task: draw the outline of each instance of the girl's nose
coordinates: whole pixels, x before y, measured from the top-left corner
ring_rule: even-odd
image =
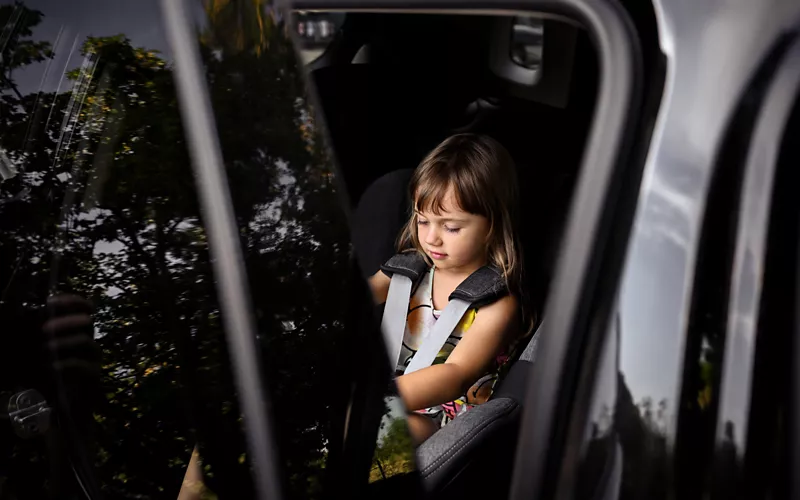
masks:
[[[428,230],[425,236],[425,242],[430,245],[437,245],[440,241],[438,229],[431,225]]]

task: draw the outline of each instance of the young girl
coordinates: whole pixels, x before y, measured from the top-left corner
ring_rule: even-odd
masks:
[[[470,408],[487,400],[506,361],[529,322],[521,305],[521,281],[522,267],[520,247],[515,229],[517,194],[515,168],[508,152],[497,142],[489,137],[471,134],[459,134],[446,139],[423,160],[412,176],[409,188],[414,210],[399,239],[400,252],[417,252],[431,267],[411,297],[398,372],[402,373],[448,303],[448,296],[471,274],[488,264],[502,271],[509,293],[492,303],[466,312],[432,365],[409,374],[401,374],[395,379],[400,394],[410,412],[409,428],[416,443],[421,443],[440,427]],[[369,279],[377,303],[386,301],[390,278],[380,271]]]

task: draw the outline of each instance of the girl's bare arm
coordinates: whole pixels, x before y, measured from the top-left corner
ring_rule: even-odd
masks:
[[[463,395],[484,373],[501,350],[518,332],[518,300],[512,296],[507,296],[492,304],[481,308],[473,323],[450,355],[445,363],[428,367],[407,375],[396,378],[398,389],[408,409],[413,411],[449,402]]]

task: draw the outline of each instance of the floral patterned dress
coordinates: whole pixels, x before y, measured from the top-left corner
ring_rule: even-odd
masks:
[[[398,375],[402,374],[421,345],[430,335],[442,311],[434,310],[432,297],[434,269],[433,266],[423,279],[410,299],[405,332],[400,355],[396,369]],[[442,427],[456,417],[477,405],[486,402],[492,395],[495,385],[507,366],[510,356],[505,351],[495,358],[494,366],[487,373],[474,383],[465,395],[451,402],[416,411],[431,417]],[[475,308],[469,308],[438,354],[433,364],[444,363],[473,323],[479,311]]]

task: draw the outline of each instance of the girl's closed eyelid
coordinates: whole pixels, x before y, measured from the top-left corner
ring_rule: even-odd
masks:
[[[443,228],[448,232],[453,233],[457,233],[462,229],[459,227],[453,227],[443,226]],[[429,221],[420,219],[417,219],[417,224],[420,225],[426,225],[430,222]]]

